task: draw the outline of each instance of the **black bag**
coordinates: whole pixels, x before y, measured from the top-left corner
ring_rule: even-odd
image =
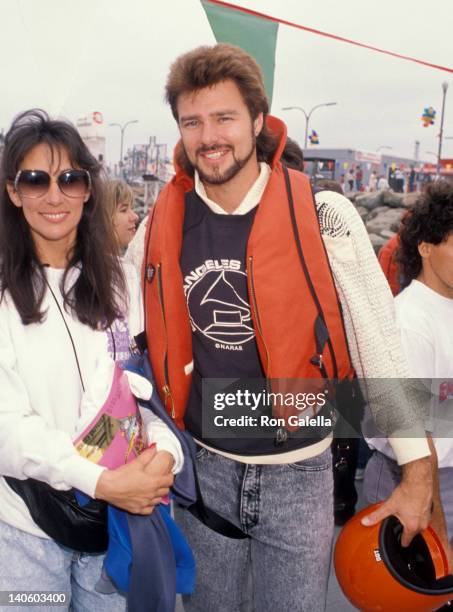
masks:
[[[13,491],[23,499],[30,513],[33,520],[45,533],[59,544],[75,551],[89,553],[98,553],[105,552],[108,546],[107,513],[107,502],[92,500],[85,505],[79,505],[73,489],[66,491],[56,490],[44,482],[30,478],[25,480],[21,480],[10,477],[3,477]]]

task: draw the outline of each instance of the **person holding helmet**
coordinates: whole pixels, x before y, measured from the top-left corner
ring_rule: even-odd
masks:
[[[396,255],[400,270],[405,279],[406,287],[395,299],[397,318],[404,350],[413,378],[426,380],[431,413],[427,428],[432,431],[438,459],[438,479],[446,526],[438,500],[434,517],[435,527],[444,542],[451,561],[452,554],[448,542],[453,543],[453,449],[450,407],[453,391],[453,329],[451,323],[453,319],[453,186],[445,181],[439,181],[428,186],[420,196],[414,207],[404,216],[399,234],[399,247]],[[365,499],[371,503],[384,499],[402,476],[387,438],[373,437],[368,439],[370,446],[376,450],[366,468],[364,483]]]

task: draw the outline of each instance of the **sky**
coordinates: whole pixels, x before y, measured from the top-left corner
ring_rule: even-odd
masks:
[[[36,0],[0,0],[0,62],[3,85],[0,95],[0,128],[6,130],[17,113],[31,107],[42,107],[50,113],[73,121],[94,111],[102,111],[106,126],[107,162],[118,162],[120,147],[120,130],[107,124],[139,120],[126,129],[124,147],[147,142],[150,136],[173,147],[178,138],[177,127],[163,99],[164,84],[170,64],[180,54],[202,44],[215,44],[215,40],[199,0]],[[433,162],[437,153],[443,81],[449,84],[446,101],[444,135],[443,156],[453,158],[453,73],[436,70],[280,25],[278,35],[272,112],[286,121],[291,136],[303,144],[305,119],[300,111],[281,111],[282,106],[301,106],[308,111],[316,104],[335,101],[337,106],[316,109],[309,125],[319,133],[321,147],[343,147],[372,151],[382,147],[393,147],[382,152],[413,157],[415,140],[420,140],[420,157]],[[434,63],[453,68],[452,0],[433,0],[429,3],[411,0],[236,0],[235,4],[307,26]],[[420,117],[425,106],[433,106],[437,111],[436,125],[423,129]]]

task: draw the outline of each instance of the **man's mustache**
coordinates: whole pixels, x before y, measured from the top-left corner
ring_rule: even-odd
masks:
[[[196,151],[196,155],[202,154],[205,153],[211,153],[215,152],[219,150],[233,150],[233,146],[225,144],[224,145],[220,144],[216,145],[212,145],[210,146],[204,145],[200,146]]]

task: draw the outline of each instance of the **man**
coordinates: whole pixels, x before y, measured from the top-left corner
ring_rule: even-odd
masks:
[[[414,378],[427,379],[432,415],[428,424],[433,434],[438,458],[440,491],[448,532],[448,539],[453,543],[453,449],[450,405],[453,391],[453,186],[444,181],[429,185],[410,212],[402,219],[397,256],[401,272],[408,286],[395,298],[397,315],[404,351]],[[400,472],[386,438],[372,438],[369,443],[377,450],[369,461],[365,476],[365,496],[370,503],[385,498],[399,480]],[[442,515],[438,516],[435,525],[440,535],[444,535],[445,527]]]
[[[346,176],[346,182],[348,186],[348,189],[346,189],[350,192],[353,192],[354,188],[354,170],[351,168],[347,171]]]
[[[382,191],[390,189],[390,185],[388,181],[385,177],[384,175],[380,175],[377,184],[377,189],[378,191]]]
[[[404,193],[405,177],[405,176],[401,168],[398,168],[395,172],[395,185],[396,183],[395,191],[398,193]]]
[[[375,192],[377,189],[377,184],[378,180],[377,178],[377,174],[375,170],[373,170],[370,175],[368,184],[368,188],[370,192]]]
[[[362,187],[363,175],[363,171],[360,165],[358,165],[355,172],[355,176],[356,188],[357,191],[361,191]]]
[[[416,191],[416,184],[417,174],[413,165],[411,165],[411,169],[409,174],[408,185],[408,191],[411,193],[415,191]]]
[[[173,418],[193,435],[198,445],[197,471],[205,504],[247,537],[238,540],[220,535],[187,512],[177,513],[197,558],[198,576],[195,594],[185,600],[186,610],[226,612],[239,611],[251,561],[255,610],[324,610],[333,530],[332,472],[329,429],[318,428],[301,438],[291,428],[276,426],[270,436],[223,437],[204,427],[203,418],[210,415],[202,390],[203,379],[263,379],[283,385],[286,379],[309,379],[320,389],[325,389],[324,377],[345,379],[351,375],[351,362],[338,300],[323,242],[308,178],[300,172],[285,170],[280,161],[286,138],[285,125],[268,114],[268,104],[260,71],[254,59],[237,47],[223,44],[200,48],[179,57],[170,69],[165,93],[182,136],[175,152],[177,174],[161,193],[148,228],[144,289],[150,357],[160,394]],[[406,545],[417,530],[426,525],[429,517],[431,467],[426,439],[416,440],[404,457],[403,482],[379,511],[368,518],[371,523],[396,512],[405,526],[403,541]],[[286,412],[276,401],[272,415]]]

